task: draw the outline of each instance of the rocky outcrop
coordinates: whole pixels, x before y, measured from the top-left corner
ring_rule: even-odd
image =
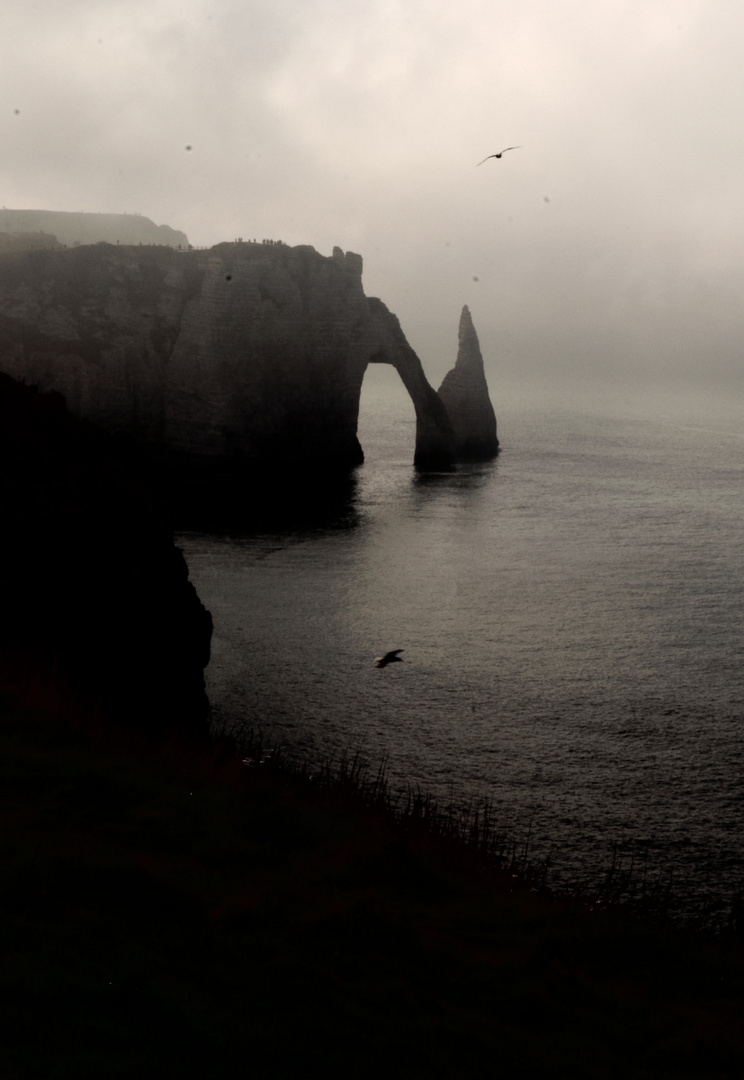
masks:
[[[456,460],[460,461],[489,459],[496,455],[499,447],[496,417],[490,400],[479,343],[468,307],[464,306],[460,317],[458,354],[455,366],[446,376],[437,393],[445,406],[454,431]]]
[[[171,454],[208,461],[229,461],[263,470],[287,466],[344,470],[364,459],[356,434],[362,380],[369,363],[390,363],[396,368],[412,399],[417,417],[415,464],[421,468],[449,467],[454,459],[454,440],[446,409],[427,379],[397,320],[380,301],[363,295],[361,257],[336,248],[329,259],[307,246],[230,243],[204,251],[178,252],[162,247],[91,246],[59,251],[34,251],[0,257],[0,370],[26,382],[62,393],[72,411],[112,431],[124,431]]]
[[[166,225],[158,226],[148,218],[137,214],[90,213],[61,211],[13,209],[1,209],[0,214],[0,231],[15,234],[45,233],[54,236],[61,244],[72,246],[100,243],[162,245],[186,249],[188,245],[187,235]]]
[[[21,704],[78,717],[104,716],[149,735],[163,735],[174,731],[204,738],[208,735],[208,706],[203,675],[210,654],[211,620],[189,580],[185,561],[165,524],[147,474],[147,467],[124,443],[72,417],[60,395],[39,393],[0,374],[0,502],[3,526],[0,535],[0,694]]]

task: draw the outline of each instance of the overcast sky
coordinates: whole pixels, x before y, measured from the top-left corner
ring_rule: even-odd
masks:
[[[744,304],[744,4],[737,0],[357,0],[3,0],[0,16],[0,204],[10,207],[140,213],[184,231],[196,246],[242,237],[310,244],[327,255],[335,244],[363,255],[365,292],[378,296],[396,313],[434,382],[454,361],[458,318],[464,302],[472,312],[491,380],[623,380],[671,385],[686,378],[743,392]],[[481,158],[512,144],[521,147],[476,168]]]

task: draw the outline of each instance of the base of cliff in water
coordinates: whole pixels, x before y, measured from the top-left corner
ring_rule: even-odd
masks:
[[[150,457],[155,482],[176,530],[249,532],[257,530],[276,531],[331,527],[351,527],[358,522],[355,501],[358,459],[352,466],[308,458],[298,463],[283,456],[279,459],[250,462],[234,458],[201,458],[190,455],[151,453]]]

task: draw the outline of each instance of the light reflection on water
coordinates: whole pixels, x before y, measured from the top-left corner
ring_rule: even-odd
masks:
[[[511,415],[502,455],[494,462],[427,477],[412,471],[413,420],[407,400],[373,401],[359,423],[366,456],[354,494],[357,527],[229,538],[190,534],[180,537],[196,588],[216,620],[208,689],[217,721],[263,729],[312,759],[363,743],[371,761],[387,754],[392,782],[431,789],[446,801],[452,788],[464,798],[487,796],[518,832],[532,822],[535,856],[554,848],[558,876],[581,877],[608,864],[613,841],[650,848],[655,866],[681,869],[732,883],[744,868],[744,685],[741,645],[744,606],[742,440],[728,428],[546,409]],[[372,658],[391,648],[404,648],[403,662],[378,671]]]

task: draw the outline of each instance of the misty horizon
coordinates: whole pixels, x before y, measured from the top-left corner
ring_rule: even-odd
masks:
[[[660,0],[640,6],[606,0],[588,9],[574,0],[550,8],[535,0],[519,7],[468,0],[454,12],[416,3],[401,7],[379,0],[359,9],[330,0],[303,5],[192,0],[179,6],[157,0],[145,12],[124,0],[103,9],[84,0],[59,8],[10,0],[5,12],[0,119],[3,142],[2,203],[8,206],[141,214],[186,233],[194,246],[205,247],[237,237],[275,237],[329,254],[335,245],[364,256],[366,295],[379,296],[396,316],[434,382],[453,363],[458,313],[467,303],[478,331],[489,381],[649,385],[670,389],[679,381],[741,397],[742,198],[744,167],[739,69],[744,12],[728,0],[712,8],[693,0]],[[475,168],[484,157],[513,144],[520,150]]]

